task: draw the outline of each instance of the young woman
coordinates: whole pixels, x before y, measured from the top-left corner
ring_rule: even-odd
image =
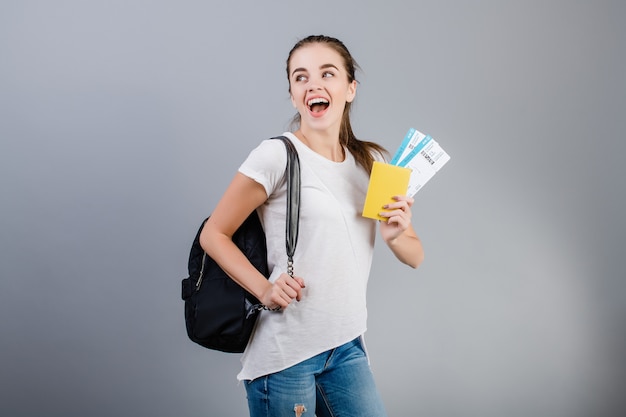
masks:
[[[294,257],[295,278],[286,274],[285,228],[286,184],[284,179],[286,152],[282,141],[264,140],[245,160],[207,222],[201,235],[201,244],[229,275],[270,309],[280,307],[280,311],[263,311],[242,359],[243,367],[237,378],[245,383],[251,417],[275,417],[300,415],[307,411],[320,417],[340,415],[361,416],[386,416],[385,410],[374,383],[362,339],[366,326],[366,289],[372,258],[377,222],[361,215],[373,160],[383,160],[384,149],[377,144],[358,140],[353,134],[349,117],[350,106],[356,95],[355,62],[342,41],[326,36],[310,36],[298,42],[290,52],[286,63],[291,100],[298,113],[294,120],[297,130],[283,134],[292,140],[299,154],[301,169],[301,195],[299,241]],[[379,234],[400,261],[415,268],[423,261],[422,245],[411,224],[412,198],[394,195],[394,201],[382,214],[387,220],[378,222]],[[233,233],[254,209],[258,211],[266,232],[271,279],[265,279],[247,260],[231,241]]]

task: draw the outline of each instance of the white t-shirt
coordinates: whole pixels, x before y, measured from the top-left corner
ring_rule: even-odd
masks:
[[[241,359],[243,367],[238,376],[238,380],[249,380],[285,369],[302,361],[354,339],[366,332],[366,290],[370,269],[376,231],[376,221],[361,216],[362,209],[369,180],[369,176],[348,151],[344,162],[333,162],[314,152],[288,131],[284,135],[290,138],[298,151],[301,169],[301,195],[299,237],[294,257],[294,274],[303,278],[306,286],[301,301],[293,301],[288,308],[278,312],[262,311],[254,333]],[[258,210],[267,238],[268,262],[272,281],[288,269],[285,241],[286,184],[285,180],[286,150],[282,141],[267,139],[251,152],[239,169],[241,173],[263,185],[269,198]]]

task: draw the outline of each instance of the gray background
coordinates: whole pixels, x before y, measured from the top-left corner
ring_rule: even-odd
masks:
[[[239,356],[207,351],[186,339],[179,293],[191,240],[201,219],[210,212],[246,154],[261,140],[285,130],[292,114],[284,68],[287,52],[301,36],[322,33],[342,38],[363,68],[352,122],[357,135],[395,150],[410,126],[434,136],[453,158],[416,197],[414,224],[426,247],[426,262],[416,271],[398,264],[378,241],[369,293],[370,325],[366,336],[373,367],[390,415],[442,417],[604,417],[625,415],[626,287],[624,280],[625,194],[626,47],[625,2],[615,1],[355,1],[351,2],[251,1],[5,1],[0,2],[0,186],[2,222],[0,245],[0,416],[246,416],[244,388],[236,383]]]

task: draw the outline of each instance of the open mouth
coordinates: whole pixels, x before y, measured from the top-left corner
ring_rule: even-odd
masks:
[[[327,109],[329,105],[329,101],[323,98],[313,98],[313,99],[308,100],[307,105],[312,113],[320,113]]]

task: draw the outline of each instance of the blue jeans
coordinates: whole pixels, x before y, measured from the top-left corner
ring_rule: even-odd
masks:
[[[282,371],[255,379],[245,381],[249,408],[251,417],[314,417],[348,417],[352,416],[365,417],[386,417],[384,406],[375,385],[373,377],[361,340],[357,339],[336,348],[320,354]]]

